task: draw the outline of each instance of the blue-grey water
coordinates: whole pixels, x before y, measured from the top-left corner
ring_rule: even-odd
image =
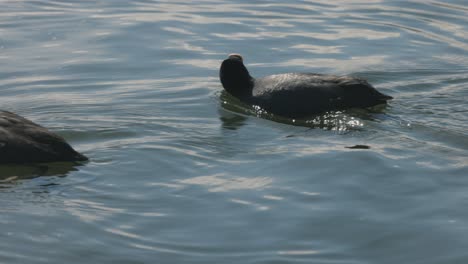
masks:
[[[64,137],[78,150],[91,158],[85,165],[49,164],[0,166],[0,263],[363,263],[468,263],[468,4],[467,0],[267,1],[240,1],[206,0],[197,1],[121,0],[116,1],[11,0],[0,2],[0,109],[14,112],[45,126]],[[333,74],[349,74],[367,79],[381,91],[396,98],[381,109],[337,112],[306,123],[260,118],[224,93],[218,79],[219,64],[231,52],[241,53],[253,77],[286,72],[315,72]],[[348,149],[356,145],[366,145],[370,149]]]

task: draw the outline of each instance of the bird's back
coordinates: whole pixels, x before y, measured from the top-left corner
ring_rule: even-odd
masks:
[[[286,74],[278,74],[256,79],[252,93],[252,103],[259,105],[267,111],[278,114],[293,117],[299,117],[330,110],[351,107],[368,107],[382,103],[391,98],[380,93],[366,81],[363,79],[347,76],[326,75],[310,73],[288,73]]]
[[[0,111],[0,163],[33,162],[71,161],[80,161],[88,159],[74,150],[63,138],[58,135],[51,132],[45,128],[33,122],[13,113],[5,111]]]

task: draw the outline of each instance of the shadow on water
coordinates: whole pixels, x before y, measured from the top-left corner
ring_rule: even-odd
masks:
[[[269,113],[258,107],[245,104],[223,90],[220,95],[220,101],[222,109],[227,111],[220,112],[220,118],[223,124],[223,128],[233,130],[238,128],[245,124],[246,116],[253,116],[266,119],[272,121],[295,126],[307,127],[313,129],[320,129],[334,131],[341,133],[345,133],[349,132],[362,130],[364,126],[364,121],[370,121],[379,122],[382,117],[378,115],[383,113],[387,105],[381,105],[366,109],[351,109],[336,111],[332,111],[302,119],[293,119],[279,116]]]
[[[9,187],[9,185],[21,180],[30,179],[43,176],[52,176],[63,177],[67,176],[70,172],[74,171],[78,171],[78,167],[82,165],[81,163],[63,162],[56,162],[54,163],[28,164],[4,164],[0,165],[0,188],[5,188]]]

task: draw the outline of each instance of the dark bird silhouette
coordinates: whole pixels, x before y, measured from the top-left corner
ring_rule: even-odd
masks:
[[[46,162],[69,161],[86,161],[87,157],[77,152],[60,136],[39,125],[16,114],[6,111],[0,111],[0,164],[5,163],[27,163]]]
[[[230,54],[228,58],[222,62],[220,70],[220,80],[225,90],[245,103],[258,106],[270,113],[291,118],[298,118],[310,116],[332,110],[336,110],[350,108],[365,108],[385,103],[393,97],[381,93],[378,91],[364,79],[347,76],[340,76],[311,73],[290,73],[267,76],[262,78],[253,78],[245,66],[241,55],[237,54]]]

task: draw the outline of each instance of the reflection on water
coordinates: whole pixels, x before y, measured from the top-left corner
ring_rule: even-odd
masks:
[[[250,190],[248,189],[256,190],[260,190],[267,187],[272,184],[272,179],[267,177],[239,177],[230,179],[225,176],[227,175],[210,175],[208,176],[202,176],[186,179],[179,181],[179,183],[186,184],[202,185],[203,186],[209,187],[208,190],[214,192],[225,192],[235,190]]]
[[[95,221],[104,220],[105,218],[117,213],[122,213],[126,210],[119,208],[113,208],[103,205],[105,204],[90,201],[75,199],[69,199],[64,201],[64,205],[67,211],[71,214],[78,217],[83,221],[88,222],[93,222]]]
[[[220,117],[221,122],[222,120],[222,126],[224,129],[235,130],[244,125],[247,118],[239,114],[235,114],[228,111],[223,111],[221,108],[219,111]],[[225,101],[223,101],[223,104],[225,104]]]
[[[230,129],[236,129],[245,123],[246,118],[241,115],[249,115],[267,119],[273,121],[291,125],[335,131],[339,133],[343,133],[363,129],[365,120],[377,121],[377,114],[382,113],[385,109],[386,105],[381,105],[366,109],[355,109],[336,111],[331,111],[321,114],[312,116],[308,118],[294,119],[282,117],[269,113],[257,106],[250,106],[241,102],[236,98],[230,95],[223,90],[220,94],[221,107],[227,111],[220,111],[220,118],[223,123],[223,128]],[[240,113],[236,115],[229,112]]]
[[[58,162],[56,163],[30,164],[22,164],[0,165],[0,184],[9,184],[13,183],[18,180],[29,179],[42,176],[65,176],[69,173],[73,171],[77,171],[79,166],[82,166],[82,164],[73,163],[69,162]]]

